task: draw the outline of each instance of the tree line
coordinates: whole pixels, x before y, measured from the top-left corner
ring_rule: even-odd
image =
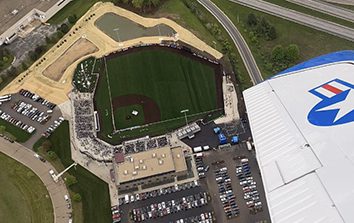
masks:
[[[129,5],[141,11],[146,12],[144,11],[149,11],[156,8],[161,4],[163,0],[115,0],[115,3],[121,3]]]

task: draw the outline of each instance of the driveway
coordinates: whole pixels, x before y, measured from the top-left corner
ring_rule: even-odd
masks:
[[[5,154],[16,160],[29,168],[40,178],[46,187],[49,193],[53,205],[54,217],[55,223],[67,223],[69,220],[68,212],[72,210],[67,208],[66,203],[64,199],[64,195],[69,193],[68,192],[65,185],[61,179],[58,183],[55,183],[49,174],[49,170],[55,168],[47,162],[45,163],[34,157],[34,152],[17,143],[12,143],[0,137],[0,152]]]

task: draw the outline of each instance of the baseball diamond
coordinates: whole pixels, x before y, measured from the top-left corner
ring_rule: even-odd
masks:
[[[158,46],[132,48],[124,51],[111,54],[98,60],[105,60],[105,63],[98,63],[102,66],[94,98],[96,110],[98,111],[101,125],[100,137],[107,140],[108,134],[111,142],[117,142],[118,138],[130,138],[139,136],[160,134],[185,124],[181,110],[187,109],[190,120],[196,120],[204,117],[213,111],[223,108],[222,87],[222,71],[220,65],[212,63],[185,50]],[[130,109],[126,106],[141,106],[142,110],[136,117],[129,115],[134,109]],[[136,132],[115,135],[120,129],[134,128]],[[135,129],[141,125],[145,126],[144,129]],[[121,108],[125,108],[123,114]]]

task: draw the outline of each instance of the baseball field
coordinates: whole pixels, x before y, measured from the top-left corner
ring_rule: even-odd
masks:
[[[196,57],[191,54],[183,53],[179,50],[163,47],[142,47],[110,55],[102,59],[101,63],[100,76],[96,90],[95,99],[95,106],[99,113],[101,128],[101,137],[110,138],[109,142],[146,135],[156,135],[182,126],[185,122],[184,115],[180,111],[188,109],[188,119],[193,120],[204,117],[211,112],[223,109],[221,86],[221,71],[219,66]],[[111,135],[114,130],[120,130],[118,134]]]

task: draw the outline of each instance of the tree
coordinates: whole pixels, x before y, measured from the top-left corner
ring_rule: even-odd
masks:
[[[63,23],[59,28],[60,31],[64,34],[68,32],[69,32],[69,26],[65,23]]]
[[[144,4],[144,0],[132,0],[132,2],[131,2],[134,8],[141,9],[142,9]]]
[[[48,153],[47,153],[49,158],[52,160],[56,160],[57,158],[57,154],[53,151],[48,151]]]
[[[231,49],[231,45],[229,41],[225,40],[223,43],[223,46],[222,51],[224,54],[228,53]]]
[[[52,145],[51,141],[47,140],[46,140],[41,144],[43,145],[41,145],[44,151],[48,151],[51,147]]]
[[[4,134],[6,130],[6,127],[4,126],[0,126],[0,134]]]
[[[284,48],[280,45],[278,45],[274,47],[272,51],[271,58],[273,62],[278,63],[282,63],[285,57],[285,55]]]
[[[289,63],[293,63],[297,60],[298,60],[300,56],[300,52],[299,47],[295,44],[291,44],[287,47],[286,51],[285,56],[287,60]]]
[[[77,20],[77,18],[76,14],[72,14],[74,15],[70,15],[68,18],[68,20],[70,24],[74,24]]]
[[[75,193],[73,196],[73,200],[76,202],[81,202],[82,198],[80,194],[79,193]]]
[[[273,40],[277,38],[277,34],[276,30],[274,26],[271,26],[268,33],[268,38],[269,40]]]
[[[248,13],[248,17],[247,22],[249,26],[256,26],[258,22],[258,20],[255,14],[254,13],[250,13],[249,15]]]
[[[77,183],[78,182],[75,176],[69,175],[68,175],[65,180],[67,186],[69,187]]]

